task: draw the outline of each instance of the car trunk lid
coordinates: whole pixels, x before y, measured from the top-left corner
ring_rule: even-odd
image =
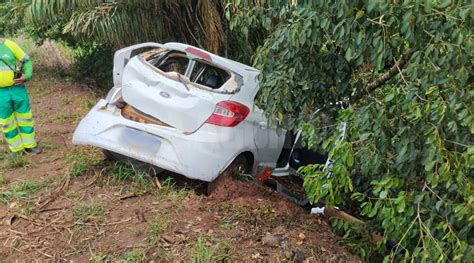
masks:
[[[140,111],[152,116],[169,125],[183,132],[191,133],[197,130],[211,116],[215,109],[217,102],[230,99],[231,94],[215,93],[205,89],[198,88],[185,77],[175,72],[162,72],[141,59],[138,56],[131,59],[124,69],[122,83],[123,81],[122,93],[124,101]]]

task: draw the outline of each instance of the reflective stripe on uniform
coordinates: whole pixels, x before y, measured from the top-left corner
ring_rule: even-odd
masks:
[[[0,66],[0,71],[12,71],[12,69],[10,67],[6,66]]]
[[[5,137],[5,139],[8,143],[10,147],[17,147],[21,146],[22,142],[22,139],[20,135],[19,134],[12,138],[9,138]]]
[[[23,63],[24,62],[30,59],[29,55],[25,54],[25,56],[19,61]]]
[[[35,132],[31,132],[33,133],[20,133],[20,137],[21,137],[23,141],[28,140],[33,140],[34,142]]]
[[[33,118],[33,113],[31,113],[31,111],[26,112],[22,113],[17,111],[15,111],[15,114],[17,118],[29,119]]]
[[[32,120],[28,122],[18,121],[18,126],[23,127],[33,127],[34,125],[34,121]]]
[[[36,142],[34,138],[23,138],[22,136],[21,140],[23,144],[26,144],[31,143],[29,144],[33,143],[37,143]]]
[[[30,111],[26,113],[20,113],[16,112],[14,113],[19,126],[22,127],[33,127],[34,125],[34,123],[31,111]]]
[[[27,118],[29,119],[22,118],[17,116],[17,121],[19,122],[23,122],[27,123],[29,122],[33,122],[33,118]]]
[[[12,130],[17,128],[17,123],[14,117],[14,115],[11,115],[11,116],[5,119],[1,119],[0,117],[0,126],[2,126],[2,131],[5,133],[9,132]]]
[[[32,117],[32,113],[33,112],[29,111],[24,113],[14,112],[14,113],[17,118],[20,118],[25,120],[32,119],[33,115]]]
[[[25,148],[33,148],[37,146],[37,144],[34,138],[34,132],[31,136],[31,138],[25,138],[25,135],[23,134],[21,135],[22,139],[22,146]]]

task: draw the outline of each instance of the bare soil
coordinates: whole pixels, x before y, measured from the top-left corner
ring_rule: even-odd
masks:
[[[154,178],[120,178],[122,166],[106,159],[100,150],[89,147],[71,145],[72,132],[80,119],[97,100],[97,95],[81,86],[47,74],[37,74],[35,80],[28,84],[38,137],[45,151],[38,155],[25,155],[24,163],[12,165],[5,147],[2,153],[0,176],[0,262],[22,261],[93,262],[187,262],[195,260],[250,262],[360,262],[359,258],[350,254],[341,244],[325,219],[314,215],[290,202],[272,190],[254,181],[227,179],[212,196],[207,197],[199,193],[200,183],[180,180],[178,176],[168,173],[158,176],[159,188]]]

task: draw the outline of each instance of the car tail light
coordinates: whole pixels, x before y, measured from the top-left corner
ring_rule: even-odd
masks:
[[[242,121],[248,116],[250,109],[244,105],[234,101],[222,101],[217,104],[215,109],[212,115],[207,119],[206,123],[213,124],[213,125],[229,127],[234,127]]]

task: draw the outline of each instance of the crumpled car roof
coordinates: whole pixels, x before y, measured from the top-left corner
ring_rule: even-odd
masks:
[[[251,78],[256,76],[261,72],[257,69],[249,66],[229,59],[210,53],[202,49],[189,45],[181,43],[174,42],[170,42],[163,45],[163,47],[167,49],[174,50],[186,53],[186,48],[193,48],[198,50],[207,54],[211,57],[212,63],[219,65],[232,71],[242,76],[242,77],[246,77]]]

